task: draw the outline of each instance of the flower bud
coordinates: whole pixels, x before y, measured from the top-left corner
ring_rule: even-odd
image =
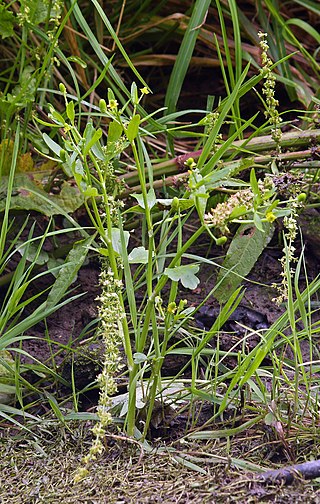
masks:
[[[221,246],[223,246],[227,241],[227,237],[225,236],[223,236],[217,239],[216,240],[216,245]]]
[[[298,202],[302,203],[305,202],[305,201],[307,197],[306,193],[302,192],[303,193],[300,193],[297,197]]]
[[[64,84],[62,83],[59,84],[59,89],[62,94],[65,95],[66,93],[66,88]]]
[[[103,113],[106,113],[107,111],[107,105],[105,100],[104,99],[100,99],[99,104],[100,111]]]

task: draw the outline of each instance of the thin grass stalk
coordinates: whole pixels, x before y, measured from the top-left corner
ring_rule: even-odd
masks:
[[[4,213],[1,226],[0,241],[0,263],[2,261],[7,236],[9,217],[11,197],[13,188],[14,178],[19,150],[20,138],[20,121],[18,120],[13,123],[13,129],[15,129],[15,136],[10,169],[9,174],[7,190],[6,201]],[[2,178],[3,174],[3,169],[5,161],[5,149],[3,149],[1,154],[0,179]],[[7,150],[9,147],[9,143],[10,137],[8,137]]]
[[[193,7],[192,14],[185,33],[172,71],[170,77],[169,83],[166,91],[165,102],[166,109],[169,114],[175,110],[184,80],[188,69],[200,28],[205,19],[207,11],[211,2],[210,0],[196,0],[196,1]]]
[[[229,48],[229,42],[221,6],[220,1],[216,0],[216,4],[218,11],[223,41],[226,60],[229,78],[230,87],[227,78],[222,59],[219,45],[215,36],[216,47],[227,93],[230,96],[230,89],[234,89],[236,83],[240,79],[242,67],[241,56],[241,42],[239,28],[237,23],[238,23],[236,7],[232,0],[229,1],[229,5],[233,24],[234,34],[234,41],[236,52],[236,67],[234,72],[232,60]],[[240,131],[240,112],[239,99],[235,98],[231,108],[234,124],[230,128],[229,134],[231,134],[235,131]],[[240,51],[240,67],[239,64],[239,49]],[[239,134],[239,138],[241,138],[241,134]]]
[[[267,331],[264,335],[262,340],[243,360],[232,379],[221,405],[217,414],[221,414],[232,400],[235,394],[233,391],[237,384],[241,387],[246,383],[248,379],[252,377],[268,354],[271,350],[275,340],[287,324],[290,316],[292,317],[292,312],[290,315],[287,310]],[[316,292],[320,285],[320,280],[318,276],[311,282],[307,291],[305,290],[301,295],[302,302],[306,302],[307,298]],[[295,312],[298,307],[297,301],[294,301],[292,311]]]

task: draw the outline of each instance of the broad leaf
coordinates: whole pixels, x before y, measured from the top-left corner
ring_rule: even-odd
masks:
[[[62,188],[59,195],[51,195],[36,185],[28,175],[24,173],[19,173],[15,175],[13,187],[10,205],[10,209],[23,210],[34,210],[49,216],[56,215],[62,213],[72,213],[80,207],[84,203],[84,198],[79,189],[70,185],[66,182],[63,183]],[[4,211],[6,202],[8,183],[8,177],[3,176],[0,182],[0,212]]]
[[[147,194],[147,205],[149,209],[151,209],[156,205],[157,201],[155,193],[153,188],[150,188]],[[145,206],[143,196],[142,194],[132,194],[132,195],[138,202],[141,208],[145,209]]]
[[[62,149],[62,147],[57,143],[53,140],[52,140],[50,136],[45,133],[43,133],[43,139],[50,149],[60,158],[60,153]]]
[[[128,258],[130,264],[147,264],[148,262],[149,253],[147,249],[146,249],[142,246],[133,249],[129,255]]]
[[[111,121],[109,125],[108,130],[107,144],[115,142],[120,138],[122,134],[123,128],[121,124],[115,121]]]
[[[189,265],[177,266],[174,268],[165,268],[164,274],[168,276],[171,280],[176,281],[181,281],[182,285],[186,288],[193,290],[197,287],[200,281],[196,275],[199,270],[199,265],[195,264],[191,264]]]
[[[263,231],[259,230],[255,226],[246,224],[240,226],[231,243],[225,259],[219,272],[217,279],[217,283],[221,282],[214,294],[218,301],[222,303],[226,302],[242,281],[249,273],[253,267],[266,246],[270,241],[273,235],[274,227],[270,222],[261,222],[261,226],[263,227]]]
[[[54,284],[51,289],[46,302],[46,308],[51,308],[59,302],[67,291],[70,286],[76,278],[78,271],[82,265],[88,253],[88,249],[92,242],[94,237],[93,236],[76,242],[67,257],[64,266],[60,269]]]
[[[148,358],[145,354],[140,352],[137,352],[133,354],[134,362],[136,364],[140,364],[145,362],[149,359]]]
[[[47,263],[49,259],[49,254],[45,250],[41,249],[39,253],[39,246],[35,243],[29,243],[28,246],[21,240],[17,240],[16,245],[16,249],[22,257],[26,252],[26,257],[27,261],[40,265],[43,265]]]
[[[140,120],[140,116],[139,114],[135,114],[131,119],[125,132],[128,139],[131,142],[137,137],[139,129]]]
[[[122,247],[120,229],[116,228],[112,228],[112,246],[115,252],[117,252],[121,257],[125,252]],[[124,235],[125,245],[127,248],[129,242],[130,234],[128,231],[123,231]]]
[[[12,12],[7,10],[6,5],[7,4],[4,4],[0,6],[0,34],[2,38],[3,39],[7,37],[12,36],[14,33],[14,29],[15,17],[13,13]]]

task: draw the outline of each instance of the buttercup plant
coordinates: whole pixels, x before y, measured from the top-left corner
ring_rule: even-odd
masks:
[[[59,88],[65,100],[66,111],[64,116],[50,106],[50,118],[63,132],[63,148],[44,132],[43,139],[62,165],[66,176],[74,178],[83,197],[86,210],[98,237],[96,249],[103,259],[100,280],[102,293],[98,300],[100,304],[99,313],[101,322],[99,332],[105,345],[106,353],[102,371],[98,379],[101,391],[98,408],[98,422],[93,431],[95,438],[91,447],[75,477],[78,481],[87,474],[89,464],[103,449],[102,439],[111,419],[111,397],[116,393],[115,376],[121,371],[120,347],[123,347],[127,362],[128,389],[123,410],[125,415],[124,428],[129,436],[133,436],[136,431],[137,409],[137,390],[141,389],[145,412],[141,438],[145,439],[148,433],[156,398],[162,391],[161,368],[177,324],[177,317],[183,318],[184,311],[177,299],[179,281],[186,288],[195,289],[198,284],[199,264],[183,264],[182,259],[201,234],[208,230],[218,246],[227,241],[226,235],[216,239],[210,229],[217,228],[224,233],[228,231],[228,224],[232,221],[242,223],[246,219],[257,225],[270,220],[277,208],[273,186],[268,178],[258,182],[252,168],[249,188],[247,184],[209,214],[206,210],[210,190],[218,186],[220,180],[226,181],[232,172],[220,165],[220,158],[236,137],[235,135],[219,147],[216,141],[220,133],[219,129],[239,92],[246,70],[219,114],[214,119],[213,128],[204,146],[205,155],[196,162],[191,156],[185,163],[189,171],[188,189],[183,198],[169,199],[161,218],[154,219],[154,209],[162,207],[152,187],[152,169],[143,135],[148,134],[149,123],[139,104],[148,89],[143,87],[139,93],[136,84],[132,84],[130,96],[124,105],[120,105],[112,90],[108,89],[108,100],[100,100],[100,119],[107,118],[106,145],[102,143],[103,131],[89,120],[82,133],[78,125],[74,103],[68,99],[65,86],[61,84]],[[135,165],[140,191],[133,195],[138,205],[121,213],[121,186],[118,182],[115,172],[119,157],[126,150],[130,153],[131,163]],[[144,245],[132,250],[129,255],[127,250],[130,234],[123,226],[123,218],[129,211],[136,212],[143,213]],[[139,284],[145,286],[146,297],[138,314],[131,263],[144,264],[145,268],[140,268]],[[201,224],[188,240],[183,241],[182,227],[193,207],[197,209]],[[176,252],[172,253],[170,262],[166,265],[167,247],[178,236]],[[163,300],[162,292],[168,280],[171,284],[168,301]],[[215,154],[207,160],[207,156],[213,147]],[[250,125],[249,121],[242,126],[243,130]],[[159,316],[163,323],[159,325]]]

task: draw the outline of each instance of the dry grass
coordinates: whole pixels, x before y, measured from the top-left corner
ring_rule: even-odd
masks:
[[[176,462],[172,453],[165,451],[152,454],[141,454],[136,445],[115,437],[110,437],[108,449],[92,467],[90,475],[87,479],[75,485],[73,481],[74,472],[87,448],[90,436],[88,429],[74,425],[72,429],[64,430],[54,424],[46,426],[51,432],[50,440],[39,440],[3,438],[0,450],[0,502],[9,504],[54,503],[120,504],[125,503],[244,503],[266,502],[289,503],[320,503],[320,492],[315,485],[297,480],[291,487],[267,485],[259,483],[255,474],[238,470],[223,464],[206,464],[205,468],[206,474],[201,474]],[[218,449],[222,454],[227,449],[223,443],[220,449],[217,445],[197,444],[187,446],[188,453],[207,454]],[[245,438],[231,443],[236,452],[245,447]],[[248,440],[249,447],[253,441]]]

